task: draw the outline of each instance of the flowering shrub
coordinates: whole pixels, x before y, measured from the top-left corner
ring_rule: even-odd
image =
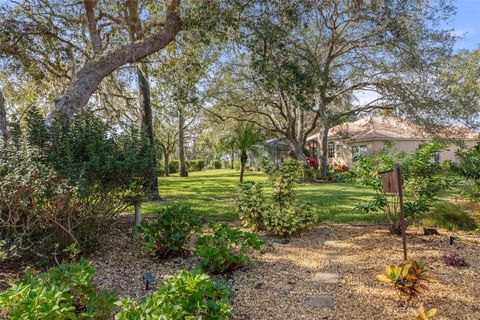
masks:
[[[316,158],[312,157],[306,157],[306,160],[309,167],[318,168],[318,160]]]

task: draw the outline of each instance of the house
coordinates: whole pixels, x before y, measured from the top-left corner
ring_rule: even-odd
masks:
[[[450,160],[456,163],[457,159],[455,153],[458,147],[453,141],[463,141],[467,147],[475,144],[478,136],[478,132],[459,127],[446,127],[441,130],[437,130],[435,134],[427,131],[420,125],[413,122],[394,117],[386,116],[376,116],[374,117],[365,118],[355,121],[342,124],[334,127],[329,130],[327,146],[328,163],[334,165],[342,166],[343,165],[350,167],[354,161],[355,155],[367,155],[380,150],[384,145],[385,141],[394,141],[395,148],[399,151],[409,153],[413,152],[422,145],[428,143],[437,138],[444,139],[452,142],[448,149],[437,154],[435,160],[440,161]],[[317,156],[320,146],[318,134],[309,137],[307,140],[307,147],[310,151],[312,156]]]

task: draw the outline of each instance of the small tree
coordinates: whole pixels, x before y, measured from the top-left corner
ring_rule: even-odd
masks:
[[[224,138],[225,143],[227,143],[235,149],[240,153],[240,160],[241,164],[240,175],[240,183],[243,183],[245,167],[247,163],[248,159],[248,152],[255,152],[256,148],[255,147],[263,141],[263,134],[258,130],[254,124],[250,123],[239,123],[234,129],[231,135]]]
[[[428,211],[433,203],[437,201],[437,197],[440,192],[451,188],[456,181],[455,177],[448,177],[441,175],[442,165],[434,160],[435,154],[446,148],[447,144],[437,141],[422,146],[411,154],[401,153],[395,150],[393,141],[385,142],[384,148],[378,152],[367,156],[356,157],[353,167],[354,176],[364,185],[373,189],[376,193],[372,200],[357,203],[356,208],[364,212],[379,211],[384,211],[388,219],[392,223],[391,232],[400,235],[402,230],[399,221],[399,208],[398,195],[387,194],[383,190],[380,172],[391,170],[397,166],[401,167],[404,184],[404,199],[405,214],[408,220],[414,218],[417,214]]]

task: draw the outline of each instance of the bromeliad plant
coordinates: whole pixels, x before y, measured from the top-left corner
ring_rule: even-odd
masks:
[[[142,298],[139,302],[132,299],[125,299],[116,303],[121,307],[121,311],[116,315],[116,320],[135,320],[178,319],[227,320],[232,316],[232,309],[229,304],[231,296],[230,290],[223,284],[218,281],[210,279],[209,276],[198,271],[191,272],[187,271],[180,271],[176,275],[169,279],[163,281],[152,295]]]
[[[430,288],[424,283],[434,280],[431,276],[429,276],[424,263],[420,261],[409,261],[396,265],[391,265],[387,266],[383,274],[376,275],[380,281],[393,284],[399,295],[409,303],[412,299],[417,298],[421,295]]]
[[[264,242],[256,234],[235,229],[230,227],[226,224],[216,224],[210,227],[214,230],[211,235],[206,235],[198,238],[195,245],[195,250],[194,254],[201,259],[201,269],[212,274],[220,274],[232,271],[244,266],[250,262],[249,254],[254,250],[260,250]]]
[[[174,205],[155,212],[153,221],[150,222],[146,221],[142,223],[139,229],[145,241],[144,248],[147,253],[158,258],[164,258],[179,255],[186,253],[185,245],[193,234],[201,230],[202,222],[198,216],[189,206],[183,205]]]

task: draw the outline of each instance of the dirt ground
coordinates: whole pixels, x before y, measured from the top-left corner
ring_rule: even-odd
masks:
[[[265,237],[267,244],[262,252],[254,255],[251,265],[245,269],[235,271],[232,275],[223,277],[231,286],[234,293],[233,306],[236,320],[255,319],[412,319],[412,309],[403,306],[393,288],[377,280],[376,275],[382,272],[386,265],[399,263],[402,259],[401,239],[388,233],[386,226],[318,225],[314,229],[296,237],[286,244],[282,244],[278,239]],[[437,319],[480,319],[480,239],[479,235],[440,230],[441,236],[423,236],[421,230],[413,227],[408,230],[409,258],[424,260],[435,279],[423,300],[426,308],[437,308]],[[97,270],[96,280],[101,288],[118,291],[120,295],[141,296],[147,294],[142,279],[144,272],[152,272],[158,280],[168,276],[181,269],[195,269],[197,262],[194,257],[158,261],[142,253],[141,242],[132,240],[130,229],[132,217],[123,217],[106,237],[103,247],[91,257]],[[457,268],[443,265],[442,256],[453,252],[464,257],[470,266],[466,268]],[[334,306],[325,308],[307,307],[304,302],[314,296],[328,296],[333,298]],[[337,282],[326,283],[315,279],[318,272],[336,273],[339,277]],[[453,245],[449,245],[450,234],[460,238]]]

